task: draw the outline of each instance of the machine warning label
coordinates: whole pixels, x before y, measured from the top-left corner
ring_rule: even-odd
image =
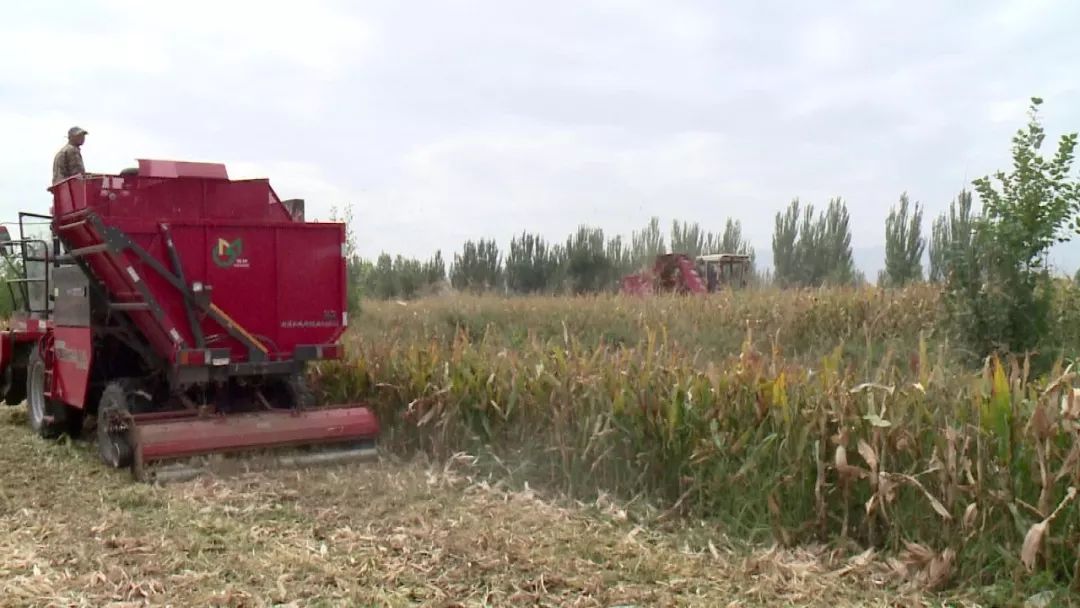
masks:
[[[75,365],[78,370],[85,371],[89,369],[89,352],[78,349],[68,348],[65,341],[56,341],[54,346],[57,358],[59,361]]]
[[[212,249],[211,256],[215,264],[222,268],[249,268],[249,262],[247,258],[243,257],[243,238],[238,238],[231,242],[223,238],[219,237],[214,245]]]
[[[323,320],[286,320],[281,323],[281,327],[289,329],[294,328],[331,327],[339,327],[337,311],[331,310],[323,310]]]
[[[321,320],[288,320],[281,323],[281,328],[301,328],[324,327],[337,327],[339,326],[336,320],[331,321]]]

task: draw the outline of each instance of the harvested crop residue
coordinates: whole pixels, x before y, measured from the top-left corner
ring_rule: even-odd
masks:
[[[342,605],[521,606],[915,605],[919,598],[885,590],[878,562],[865,558],[827,565],[824,553],[737,549],[714,532],[706,538],[680,534],[641,527],[615,510],[558,505],[527,492],[504,491],[443,468],[387,463],[256,473],[156,487],[132,483],[126,473],[104,470],[90,444],[47,441],[34,437],[24,424],[25,412],[20,408],[0,412],[0,599],[3,606],[135,605],[214,606],[335,606]]]

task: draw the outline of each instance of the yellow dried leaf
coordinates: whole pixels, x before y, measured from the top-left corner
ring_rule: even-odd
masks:
[[[849,560],[849,564],[857,568],[863,568],[870,565],[874,562],[874,557],[876,552],[873,548],[869,548]]]
[[[930,501],[933,508],[940,516],[947,520],[952,520],[952,516],[940,501],[930,494],[928,491],[924,490],[924,492]]]
[[[880,428],[886,428],[891,427],[891,422],[883,418],[879,415],[875,413],[868,413],[862,417],[869,422],[874,426]]]
[[[1058,482],[1072,473],[1080,460],[1080,443],[1075,443],[1055,476],[1054,481]]]
[[[1066,370],[1054,379],[1043,391],[1041,395],[1044,397],[1064,386],[1068,390],[1068,384],[1076,377],[1076,373],[1072,371],[1072,363],[1065,369]]]
[[[902,432],[896,440],[896,451],[901,452],[905,452],[910,450],[913,444],[913,442],[909,434],[905,432]]]
[[[963,526],[965,530],[971,530],[973,527],[978,515],[978,510],[977,503],[971,503],[966,507],[963,519]]]
[[[890,385],[885,385],[877,383],[863,383],[849,389],[849,393],[854,394],[865,391],[869,389],[876,389],[885,392],[890,395],[894,395],[895,387]]]
[[[891,503],[896,497],[896,492],[897,484],[891,480],[888,476],[883,476],[879,482],[879,491],[881,495],[883,495],[886,502]]]
[[[1025,537],[1021,552],[1021,560],[1029,572],[1034,570],[1035,562],[1048,526],[1049,522],[1045,520],[1031,526]]]
[[[951,521],[953,517],[940,501],[935,497],[915,478],[909,475],[897,475],[902,479],[921,490],[930,502],[933,509],[944,519]]]
[[[837,446],[834,458],[835,466],[837,471],[840,476],[845,478],[850,477],[865,478],[870,473],[860,467],[849,465],[847,460],[846,451],[843,445]]]
[[[846,450],[843,445],[838,445],[835,452],[834,459],[835,465],[838,470],[843,469],[847,467],[847,463]]]
[[[1073,420],[1080,419],[1080,402],[1077,398],[1080,394],[1080,389],[1074,388],[1065,393],[1062,398],[1060,409],[1060,414],[1065,418]]]
[[[868,465],[871,471],[876,471],[878,468],[878,459],[876,454],[872,447],[864,440],[860,439],[858,443],[858,451]]]
[[[1053,429],[1053,423],[1043,403],[1038,403],[1035,407],[1029,422],[1029,428],[1039,440],[1043,440],[1050,436]]]
[[[907,565],[898,559],[894,558],[888,558],[886,562],[889,568],[890,568],[894,575],[902,579],[907,579],[910,575]]]
[[[906,566],[910,567],[914,566],[919,569],[933,559],[934,555],[933,551],[922,544],[909,541],[905,541],[905,550],[902,555]]]
[[[927,584],[927,588],[932,590],[940,588],[950,577],[955,556],[954,550],[950,548],[945,550],[941,555],[935,557],[931,562],[929,568]]]

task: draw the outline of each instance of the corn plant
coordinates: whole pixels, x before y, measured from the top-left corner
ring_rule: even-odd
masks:
[[[362,325],[350,334],[347,360],[315,370],[326,399],[371,401],[384,425],[384,446],[404,454],[423,452],[443,459],[463,450],[489,458],[501,471],[587,498],[601,491],[628,498],[645,496],[675,513],[719,519],[747,538],[782,542],[852,542],[899,555],[894,567],[930,586],[1033,573],[1080,585],[1080,513],[1074,499],[1080,480],[1080,404],[1071,367],[1063,361],[1045,377],[1033,378],[1026,359],[987,359],[982,369],[960,368],[938,324],[938,300],[934,289],[920,286],[890,292],[850,289],[737,293],[698,298],[619,299],[615,297],[427,300],[410,306],[372,304]]]

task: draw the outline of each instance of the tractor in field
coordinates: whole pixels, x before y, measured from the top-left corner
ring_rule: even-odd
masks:
[[[281,200],[266,179],[231,180],[222,164],[139,159],[138,168],[116,175],[80,174],[52,185],[52,214],[19,213],[19,239],[0,229],[0,249],[7,263],[8,288],[16,309],[8,327],[0,332],[0,389],[7,404],[27,403],[29,428],[43,437],[78,436],[85,426],[95,428],[99,457],[111,468],[130,468],[136,479],[148,481],[184,478],[201,472],[183,461],[226,452],[291,448],[298,453],[287,462],[312,463],[371,457],[380,426],[371,410],[361,404],[317,405],[305,378],[309,362],[343,357],[340,341],[347,327],[344,225],[304,221],[302,200]],[[48,224],[48,236],[27,235],[31,223]]]
[[[628,295],[645,295],[655,293],[692,293],[696,294],[713,293],[726,286],[742,288],[748,284],[751,259],[749,255],[725,253],[702,255],[692,258],[687,254],[670,253],[658,255],[650,269],[623,277],[621,291]]]

